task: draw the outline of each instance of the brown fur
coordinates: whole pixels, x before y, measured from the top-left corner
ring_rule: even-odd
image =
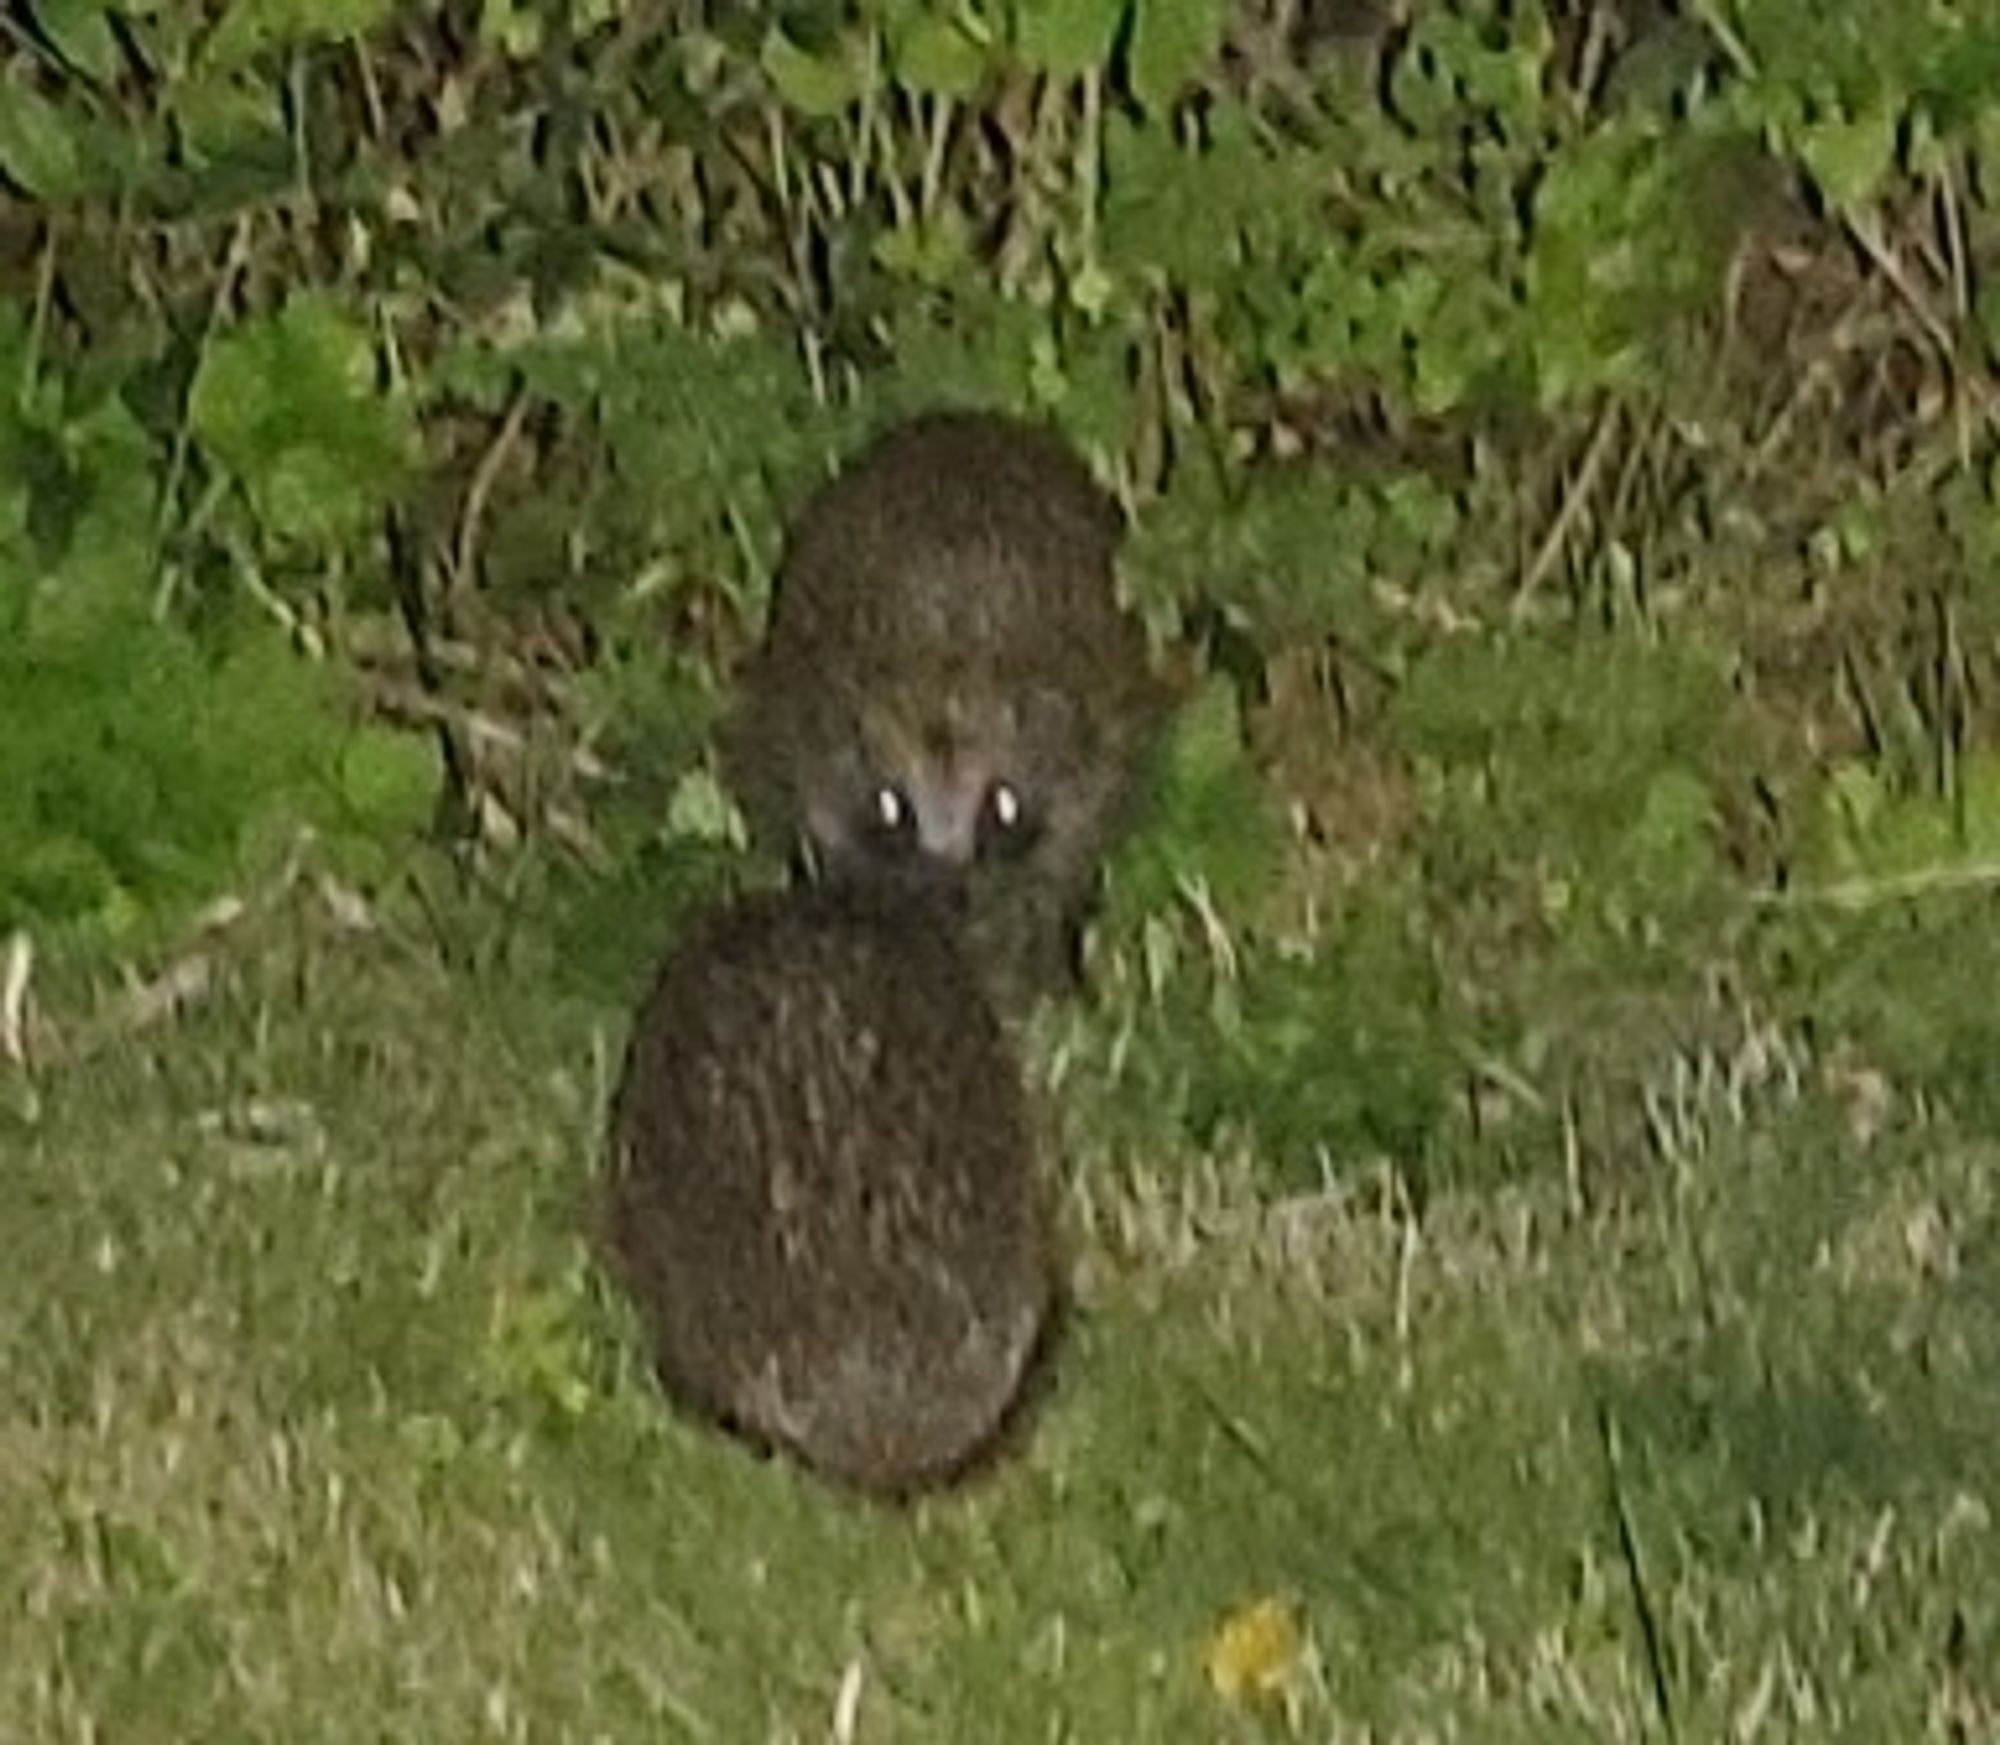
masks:
[[[759,838],[782,853],[798,848],[830,879],[898,890],[944,885],[964,904],[970,948],[1003,1007],[1063,981],[1102,860],[1125,824],[1165,696],[1148,674],[1143,631],[1116,603],[1113,567],[1122,529],[1119,515],[1078,459],[1049,431],[999,415],[953,412],[923,415],[882,435],[806,505],[790,532],[764,649],[746,674],[741,703],[724,739],[725,767]],[[892,783],[915,815],[900,839],[878,828],[874,796]],[[997,827],[990,798],[1003,782],[1023,807],[1018,830]]]
[[[1051,1326],[1054,1270],[1022,1088],[987,1005],[943,915],[927,905],[891,914],[853,892],[807,889],[751,898],[702,921],[668,961],[637,1017],[613,1113],[605,1231],[612,1266],[638,1306],[665,1390],[684,1407],[761,1444],[784,1446],[822,1473],[868,1491],[897,1495],[951,1479],[976,1461],[1002,1430]]]

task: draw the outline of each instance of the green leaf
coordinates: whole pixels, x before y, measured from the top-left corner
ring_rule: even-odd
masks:
[[[1136,18],[1131,50],[1130,73],[1134,94],[1149,113],[1157,113],[1171,105],[1188,83],[1211,64],[1220,45],[1226,18],[1226,0],[1136,0]]]
[[[883,231],[872,248],[873,258],[887,271],[935,287],[945,287],[963,272],[971,257],[971,242],[962,210],[948,205],[939,210],[935,222],[911,222],[898,229]]]
[[[860,96],[861,82],[852,60],[844,54],[814,55],[802,49],[775,25],[765,38],[759,61],[763,70],[785,102],[809,118],[826,118],[839,114]]]
[[[1104,241],[1111,263],[1167,276],[1192,288],[1222,292],[1235,281],[1242,252],[1242,234],[1260,197],[1260,163],[1253,149],[1232,136],[1226,123],[1218,124],[1219,138],[1205,150],[1185,150],[1166,123],[1137,124],[1115,115],[1105,128],[1106,184]]]
[[[11,81],[0,80],[0,171],[34,198],[50,203],[74,199],[85,187],[81,156],[68,114],[35,90]]]
[[[223,467],[238,478],[271,533],[315,545],[331,544],[365,524],[403,486],[416,445],[409,407],[377,388],[371,340],[329,294],[313,292],[294,297],[280,314],[250,322],[210,345],[190,393],[189,416],[193,433]]]
[[[1171,978],[1156,1009],[1142,1016],[1130,1067],[1151,1103],[1174,1114],[1202,1145],[1233,1134],[1249,1138],[1259,1159],[1292,1179],[1314,1180],[1330,1165],[1386,1154],[1408,1164],[1421,1159],[1444,1121],[1459,1061],[1455,1036],[1464,1024],[1423,943],[1422,929],[1385,892],[1357,903],[1335,921],[1312,957],[1249,952],[1238,975],[1222,982],[1184,973]]]
[[[1058,79],[1071,79],[1103,66],[1109,59],[1114,37],[1128,0],[1016,0],[1015,43],[1020,59],[1033,69]]]
[[[1457,501],[1425,474],[1410,471],[1391,480],[1380,491],[1384,514],[1384,538],[1400,552],[1409,552],[1413,560],[1443,551],[1459,531],[1461,517]]]
[[[479,27],[481,40],[509,59],[520,61],[531,59],[540,52],[545,36],[543,16],[521,0],[484,0],[480,15]]]
[[[1977,295],[1975,313],[1990,356],[2000,357],[2000,282],[1986,284]]]
[[[1989,102],[1982,106],[1970,130],[1976,180],[1989,206],[2000,198],[2000,102]]]
[[[88,842],[67,834],[46,836],[11,855],[0,856],[0,925],[13,926],[30,919],[95,914],[107,909],[119,885],[107,861]],[[15,840],[28,841],[29,831],[24,826]]]
[[[30,658],[50,657],[59,646],[119,633],[143,615],[149,580],[156,484],[150,441],[121,399],[109,394],[78,416],[55,404],[38,416],[23,416],[9,429],[0,429],[0,479],[6,484],[0,512],[0,624]],[[0,347],[0,365],[17,362]]]
[[[259,151],[282,166],[289,156],[281,99],[275,88],[253,75],[234,73],[196,75],[178,83],[171,95],[171,108],[189,158],[203,164],[245,158]]]
[[[339,792],[357,825],[369,834],[400,834],[418,829],[428,817],[437,797],[439,777],[437,752],[432,740],[385,727],[367,727],[356,732],[344,745],[339,756]]]
[[[1236,690],[1227,678],[1217,676],[1179,712],[1159,753],[1145,827],[1118,857],[1109,916],[1113,928],[1126,927],[1172,905],[1185,881],[1199,881],[1225,913],[1249,907],[1275,870],[1282,847],[1281,826],[1247,757]]]
[[[232,68],[266,52],[316,42],[348,42],[362,36],[388,17],[394,0],[236,0],[206,43],[201,60],[211,71]]]
[[[1243,739],[1240,706],[1233,688],[1220,678],[1205,685],[1196,698],[1179,714],[1170,742],[1168,785],[1176,788],[1191,787],[1216,780],[1240,765],[1243,759]]]
[[[744,834],[742,820],[712,773],[705,768],[693,768],[684,773],[674,788],[667,811],[667,833],[670,838],[743,846]]]
[[[1620,844],[1615,867],[1633,894],[1673,907],[1714,874],[1714,858],[1711,847],[1716,805],[1707,785],[1693,770],[1675,767],[1659,771],[1648,784],[1641,813]]]
[[[1844,211],[1853,211],[1873,200],[1894,166],[1898,117],[1895,109],[1884,104],[1847,119],[1820,123],[1805,129],[1798,145],[1808,170],[1833,204]]]
[[[1895,794],[1877,771],[1858,761],[1843,762],[1830,773],[1821,797],[1819,847],[1829,875],[1839,878],[1897,879],[1951,874],[1980,867],[2000,855],[2000,755],[1973,752],[1963,761],[1955,803],[1926,793]]]
[[[924,14],[895,42],[894,62],[899,81],[912,91],[963,100],[977,92],[985,75],[989,58],[987,49],[954,20]]]
[[[118,73],[118,52],[103,0],[41,0],[32,8],[39,28],[66,62],[100,84],[109,84]]]

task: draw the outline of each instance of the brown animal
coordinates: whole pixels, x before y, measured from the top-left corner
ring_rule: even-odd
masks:
[[[1115,601],[1113,564],[1123,530],[1119,515],[1074,454],[1052,433],[1012,418],[941,411],[887,431],[808,502],[789,533],[766,639],[724,740],[725,769],[759,838],[784,854],[799,849],[823,877],[897,891],[943,886],[964,905],[969,944],[994,996],[1008,1010],[1074,974],[1076,937],[1104,857],[1127,821],[1166,695],[1149,675],[1142,629]]]
[[[978,983],[935,905],[885,909],[862,892],[807,887],[751,898],[704,919],[669,958],[636,1021],[613,1111],[605,1231],[612,1266],[639,1308],[666,1392],[683,1406],[762,1445],[782,1445],[821,1473],[868,1491],[898,1495],[956,1477],[990,1447],[1009,1416],[1050,1323],[1054,1270],[1021,1085]]]

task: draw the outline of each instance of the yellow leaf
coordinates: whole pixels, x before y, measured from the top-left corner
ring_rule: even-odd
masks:
[[[1228,1700],[1238,1701],[1270,1695],[1285,1684],[1298,1664],[1303,1644],[1296,1612],[1287,1601],[1268,1596],[1235,1609],[1220,1622],[1209,1638],[1204,1661],[1208,1677],[1217,1694]]]

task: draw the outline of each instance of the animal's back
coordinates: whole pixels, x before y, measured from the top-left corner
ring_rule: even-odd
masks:
[[[892,428],[805,506],[791,530],[770,631],[775,650],[826,643],[863,660],[879,653],[991,665],[996,671],[1142,652],[1135,630],[1115,608],[1111,567],[1121,534],[1119,516],[1074,455],[1054,435],[1024,422],[976,413],[933,413]]]
[[[895,1493],[949,1477],[976,1458],[998,1430],[1027,1373],[1051,1300],[1050,1258],[1021,1087],[974,979],[943,926],[822,891],[748,900],[702,924],[668,962],[636,1022],[613,1118],[608,1234],[616,1267],[642,1312],[664,1386],[686,1406],[862,1488]]]

